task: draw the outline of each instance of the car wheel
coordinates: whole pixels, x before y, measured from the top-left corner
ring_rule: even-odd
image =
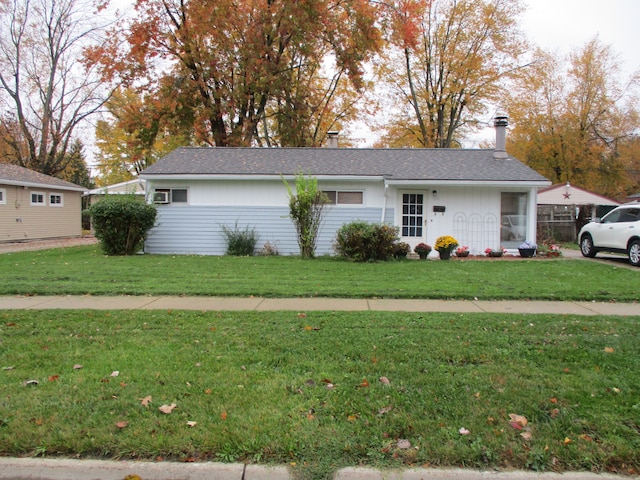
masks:
[[[635,239],[631,242],[628,249],[628,255],[630,263],[635,266],[640,266],[640,240]]]
[[[580,246],[582,255],[586,257],[592,258],[596,256],[597,251],[594,247],[592,237],[588,234],[584,234],[581,239]]]

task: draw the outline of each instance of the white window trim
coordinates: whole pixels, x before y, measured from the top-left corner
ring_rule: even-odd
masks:
[[[64,197],[62,193],[49,193],[48,196],[49,202],[49,206],[58,208],[64,206]],[[51,201],[51,197],[54,196],[59,196],[60,198],[60,203],[52,203]]]
[[[47,202],[47,196],[45,192],[35,191],[31,191],[29,196],[30,200],[30,205],[33,206],[46,206]],[[33,202],[33,195],[42,195],[43,202],[42,200],[41,204],[40,202]]]
[[[364,190],[350,189],[327,189],[322,191],[335,192],[336,196],[336,203],[329,203],[326,205],[327,207],[350,208],[359,208],[364,207],[366,203]],[[353,203],[338,203],[339,193],[358,193],[362,194],[362,203],[357,204]]]
[[[190,197],[189,193],[189,189],[185,187],[159,187],[153,189],[152,198],[152,203],[159,205],[167,206],[172,205],[189,205],[189,201]],[[187,195],[187,202],[173,202],[173,190],[185,190]],[[167,192],[168,196],[168,202],[158,202],[153,199],[156,192]]]
[[[7,202],[6,193],[6,189],[2,188],[0,188],[0,205],[5,205]]]

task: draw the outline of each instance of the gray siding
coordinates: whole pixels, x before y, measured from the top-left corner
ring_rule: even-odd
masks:
[[[288,216],[289,212],[288,207],[176,206],[158,207],[157,225],[150,231],[145,247],[145,252],[153,254],[178,254],[223,255],[226,249],[226,241],[222,227],[235,228],[236,221],[239,229],[243,230],[247,226],[255,229],[259,236],[257,247],[259,251],[267,241],[276,247],[281,255],[299,255],[295,229]],[[318,255],[333,254],[333,244],[336,232],[343,224],[356,220],[371,222],[379,222],[382,211],[378,208],[346,208],[330,207],[325,210],[324,222],[321,228],[316,252]],[[392,209],[387,209],[386,218],[388,223],[393,223],[394,213]]]

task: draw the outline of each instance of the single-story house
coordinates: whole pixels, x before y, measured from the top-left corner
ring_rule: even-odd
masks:
[[[222,227],[254,228],[259,236],[258,249],[268,242],[282,254],[299,254],[295,229],[289,217],[287,182],[295,192],[295,175],[303,174],[316,178],[320,189],[330,198],[319,234],[317,255],[332,254],[336,232],[344,224],[356,220],[390,224],[398,227],[400,239],[413,247],[423,241],[433,246],[438,236],[452,235],[473,253],[483,253],[486,248],[504,247],[515,251],[522,241],[536,239],[537,189],[551,184],[547,179],[505,152],[506,116],[496,119],[496,149],[352,149],[328,148],[178,148],[142,172],[140,177],[146,181],[147,198],[158,204],[157,224],[149,233],[144,251],[154,254],[189,254],[222,255],[227,249]]]
[[[0,241],[14,241],[55,238],[78,237],[82,235],[81,219],[82,203],[82,195],[87,189],[81,186],[50,176],[15,165],[7,164],[0,164]]]
[[[131,194],[144,198],[145,192],[145,182],[139,178],[136,178],[131,180],[97,188],[87,191],[84,195],[85,199],[89,200],[85,202],[89,206],[98,201],[106,195],[116,195]]]
[[[575,241],[580,228],[594,218],[603,216],[612,209],[621,204],[616,200],[567,183],[565,184],[558,184],[538,190],[538,237],[542,236],[560,241]]]

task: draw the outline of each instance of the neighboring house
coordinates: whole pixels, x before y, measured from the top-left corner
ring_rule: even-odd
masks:
[[[576,241],[577,233],[583,225],[589,222],[592,218],[601,217],[621,203],[618,201],[567,183],[559,184],[538,190],[538,226],[539,236],[550,238],[560,241]]]
[[[627,202],[640,202],[640,193],[636,193],[638,194],[629,195],[627,198]]]
[[[413,247],[422,241],[432,245],[439,235],[452,235],[474,253],[483,253],[487,247],[516,249],[524,239],[536,240],[536,189],[551,184],[548,180],[505,152],[506,117],[496,118],[497,149],[365,149],[315,148],[178,148],[142,172],[140,176],[147,181],[147,197],[158,204],[157,225],[149,233],[145,248],[147,253],[220,255],[225,253],[226,243],[221,227],[255,228],[259,236],[258,249],[267,242],[276,247],[281,254],[299,254],[295,230],[289,216],[287,182],[295,191],[295,176],[301,174],[315,177],[320,187],[330,198],[320,232],[316,254],[332,254],[336,232],[343,224],[358,220],[391,224],[399,227],[400,239]],[[503,221],[511,215],[522,221],[522,228],[515,233],[501,228]]]
[[[81,223],[82,195],[86,190],[84,187],[15,165],[0,164],[0,241],[13,241],[68,237],[78,237],[82,235]]]
[[[117,195],[128,194],[132,194],[140,196],[144,199],[145,191],[145,181],[138,178],[131,180],[90,190],[84,194],[85,198],[88,198],[88,205],[91,205],[105,196],[113,194]]]

